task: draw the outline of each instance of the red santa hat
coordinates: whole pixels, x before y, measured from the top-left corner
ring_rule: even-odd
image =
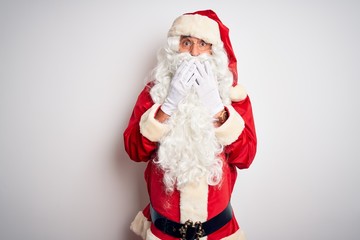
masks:
[[[233,87],[231,90],[231,99],[234,101],[238,101],[242,100],[246,97],[246,93],[242,86],[238,85],[237,59],[236,59],[229,36],[229,30],[221,21],[215,12],[211,10],[201,10],[191,13],[186,13],[176,18],[168,33],[168,36],[181,36],[181,35],[194,37],[199,38],[205,41],[214,45],[220,45],[220,47],[223,42],[223,46],[227,54],[229,63],[228,66],[233,75]]]

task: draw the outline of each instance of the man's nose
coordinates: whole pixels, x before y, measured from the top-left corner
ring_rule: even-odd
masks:
[[[192,56],[196,56],[200,55],[200,52],[196,44],[194,44],[191,46],[190,53]]]

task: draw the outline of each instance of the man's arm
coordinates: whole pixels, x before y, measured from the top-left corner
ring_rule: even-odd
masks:
[[[125,149],[131,159],[138,162],[143,161],[148,161],[153,153],[157,149],[158,143],[151,141],[142,134],[140,130],[140,124],[141,118],[154,104],[150,96],[149,91],[149,86],[146,86],[140,94],[135,105],[127,127],[123,134],[124,140]]]
[[[251,103],[248,95],[245,99],[239,102],[233,102],[232,105],[236,112],[240,115],[244,122],[244,127],[237,139],[225,147],[225,151],[229,164],[233,164],[240,169],[248,168],[251,164],[255,156],[257,147],[257,140],[253,115]]]

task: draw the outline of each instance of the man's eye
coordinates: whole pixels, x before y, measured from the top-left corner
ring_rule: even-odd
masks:
[[[191,46],[191,42],[189,41],[184,41],[183,45],[186,46]]]

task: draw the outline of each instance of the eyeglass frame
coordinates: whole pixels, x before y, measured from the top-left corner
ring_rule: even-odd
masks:
[[[181,36],[180,39],[179,43],[179,47],[185,49],[183,50],[191,51],[194,46],[196,46],[199,51],[204,52],[210,50],[211,50],[212,44],[205,41],[199,38],[188,36]],[[188,43],[190,43],[190,45],[185,45],[186,41]],[[197,40],[196,42],[193,40]]]

